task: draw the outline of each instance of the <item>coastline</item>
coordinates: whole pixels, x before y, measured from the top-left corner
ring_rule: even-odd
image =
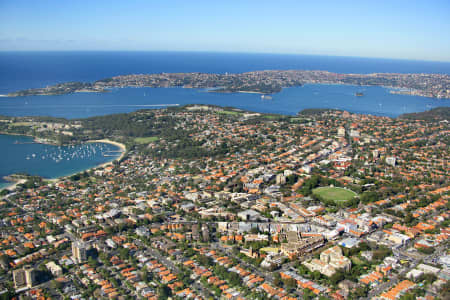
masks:
[[[425,97],[450,99],[448,88],[450,84],[450,78],[449,74],[428,73],[337,73],[321,70],[281,70],[272,69],[263,71],[251,71],[243,73],[232,73],[228,74],[214,73],[156,73],[119,75],[90,82],[65,82],[42,88],[25,89],[9,93],[5,96],[12,97],[43,95],[47,96],[89,92],[98,93],[106,92],[112,89],[129,87],[138,88],[146,87],[153,88],[181,87],[185,88],[204,89],[208,92],[223,93],[243,93],[272,94],[279,93],[283,88],[301,86],[305,84],[328,84],[370,86],[405,88],[412,90],[403,94],[407,95]],[[424,81],[429,82],[425,87],[420,84]]]
[[[114,145],[120,148],[121,150],[122,151],[120,156],[109,162],[104,163],[96,167],[94,167],[87,170],[107,166],[113,164],[114,161],[120,161],[125,155],[127,150],[125,145],[121,143],[107,139],[102,139],[100,140],[89,140],[85,143],[105,143]]]
[[[61,181],[63,179],[85,171],[87,172],[91,170],[94,170],[98,168],[104,168],[111,165],[116,161],[120,161],[126,154],[126,147],[124,144],[114,141],[107,139],[103,139],[99,140],[89,140],[82,143],[104,143],[111,144],[120,148],[121,152],[120,156],[110,161],[92,167],[84,170],[83,171],[79,171],[62,176],[54,178],[43,178],[43,180],[54,183]],[[17,185],[22,184],[27,181],[25,179],[21,179],[8,185],[0,189],[1,190],[5,189],[10,191],[14,191]],[[17,135],[15,134],[8,134],[11,135]],[[29,135],[21,135],[23,136],[27,136]],[[16,134],[19,135],[21,134]]]
[[[59,144],[54,141],[46,140],[47,139],[42,139],[38,137],[36,137],[30,134],[20,133],[12,133],[0,131],[0,135],[20,136],[22,136],[29,137],[33,139],[33,143],[40,144],[58,146],[60,146],[60,144]],[[84,142],[80,142],[80,144],[82,143],[86,143]],[[65,143],[64,145],[66,145]]]
[[[240,93],[253,94],[264,94],[266,93],[254,91],[240,91],[242,90],[236,92]]]
[[[225,90],[220,90],[220,88],[212,88],[214,89],[210,89],[206,90],[206,92],[211,93],[222,93],[227,94],[238,93],[255,94],[266,94],[266,93],[255,91],[235,90],[237,91]]]
[[[24,179],[20,179],[20,180],[13,182],[9,185],[8,185],[1,189],[2,190],[4,189],[10,191],[14,191],[17,185],[25,183],[27,181]]]
[[[116,161],[119,161],[125,156],[126,152],[126,147],[124,144],[114,141],[107,139],[103,139],[99,140],[89,140],[83,143],[106,143],[114,145],[120,148],[122,152],[120,156],[108,162],[103,163],[99,165],[86,169],[82,171],[75,172],[67,175],[55,178],[49,178],[51,179],[45,178],[44,180],[54,183],[58,182],[65,178],[69,177],[82,172],[87,172],[100,168],[104,168],[111,165]]]
[[[94,166],[83,171],[80,171],[76,172],[63,176],[55,178],[47,179],[47,178],[44,180],[54,183],[58,182],[65,178],[69,177],[82,172],[87,172],[100,168],[104,168],[111,165],[116,161],[119,161],[125,156],[126,152],[126,147],[124,144],[114,141],[106,139],[103,139],[99,140],[91,140],[84,142],[87,143],[106,143],[114,145],[120,148],[122,152],[120,156],[108,162],[106,162],[96,166]]]

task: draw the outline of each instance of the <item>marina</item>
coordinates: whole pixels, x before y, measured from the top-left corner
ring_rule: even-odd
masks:
[[[123,152],[118,146],[104,142],[92,142],[75,145],[62,146],[58,146],[34,142],[32,138],[26,136],[0,135],[0,146],[1,144],[0,154],[3,158],[3,162],[0,165],[0,178],[7,176],[12,174],[25,173],[31,175],[37,175],[51,179],[76,173],[92,168],[111,161],[118,158]],[[10,184],[3,179],[0,180],[0,188]]]
[[[107,150],[107,147],[103,144],[84,144],[76,146],[72,145],[63,147],[58,145],[55,149],[50,149],[45,148],[43,155],[36,156],[35,152],[26,156],[27,160],[33,159],[42,160],[51,160],[58,163],[64,160],[69,161],[73,159],[82,159],[86,158],[89,159],[95,156],[98,152],[105,157],[115,157],[121,153],[121,151],[115,151]],[[33,142],[22,142],[21,145],[28,144],[33,144]]]

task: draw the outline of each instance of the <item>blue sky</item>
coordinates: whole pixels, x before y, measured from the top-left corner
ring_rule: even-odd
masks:
[[[124,0],[120,1],[86,0],[0,0],[0,50],[142,50],[288,53],[349,56],[398,58],[425,60],[450,61],[450,1],[396,0],[322,1],[318,0],[296,1],[235,0],[221,1]]]

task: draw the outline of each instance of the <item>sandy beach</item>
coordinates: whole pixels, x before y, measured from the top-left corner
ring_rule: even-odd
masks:
[[[14,191],[17,185],[25,183],[26,181],[25,179],[21,179],[19,180],[14,182],[7,186],[2,189],[5,189],[10,191]]]
[[[120,148],[122,151],[121,155],[117,158],[113,160],[102,164],[91,168],[86,170],[87,171],[94,169],[100,168],[101,167],[105,167],[113,164],[114,161],[119,161],[125,156],[126,152],[126,147],[124,144],[113,141],[107,139],[104,139],[100,140],[90,140],[86,142],[89,143],[108,143],[116,146]]]
[[[90,170],[94,170],[100,168],[104,168],[113,164],[115,162],[113,161],[118,161],[122,159],[125,156],[126,152],[126,146],[123,144],[113,141],[107,139],[103,139],[101,140],[91,140],[84,142],[87,143],[108,143],[116,146],[120,148],[122,151],[121,155],[117,158],[108,162],[95,166],[80,172],[78,172],[60,177],[56,178],[46,179],[44,180],[51,182],[57,182],[63,179],[74,175],[83,172],[89,172]]]

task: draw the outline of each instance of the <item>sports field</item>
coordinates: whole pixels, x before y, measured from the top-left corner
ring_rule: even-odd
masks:
[[[357,195],[356,193],[350,190],[342,188],[334,187],[321,187],[313,190],[313,193],[324,200],[330,200],[336,202],[336,203],[343,202],[350,200]]]
[[[157,141],[158,139],[159,138],[155,136],[153,137],[138,137],[134,139],[135,142],[139,144],[147,144],[151,142]]]

